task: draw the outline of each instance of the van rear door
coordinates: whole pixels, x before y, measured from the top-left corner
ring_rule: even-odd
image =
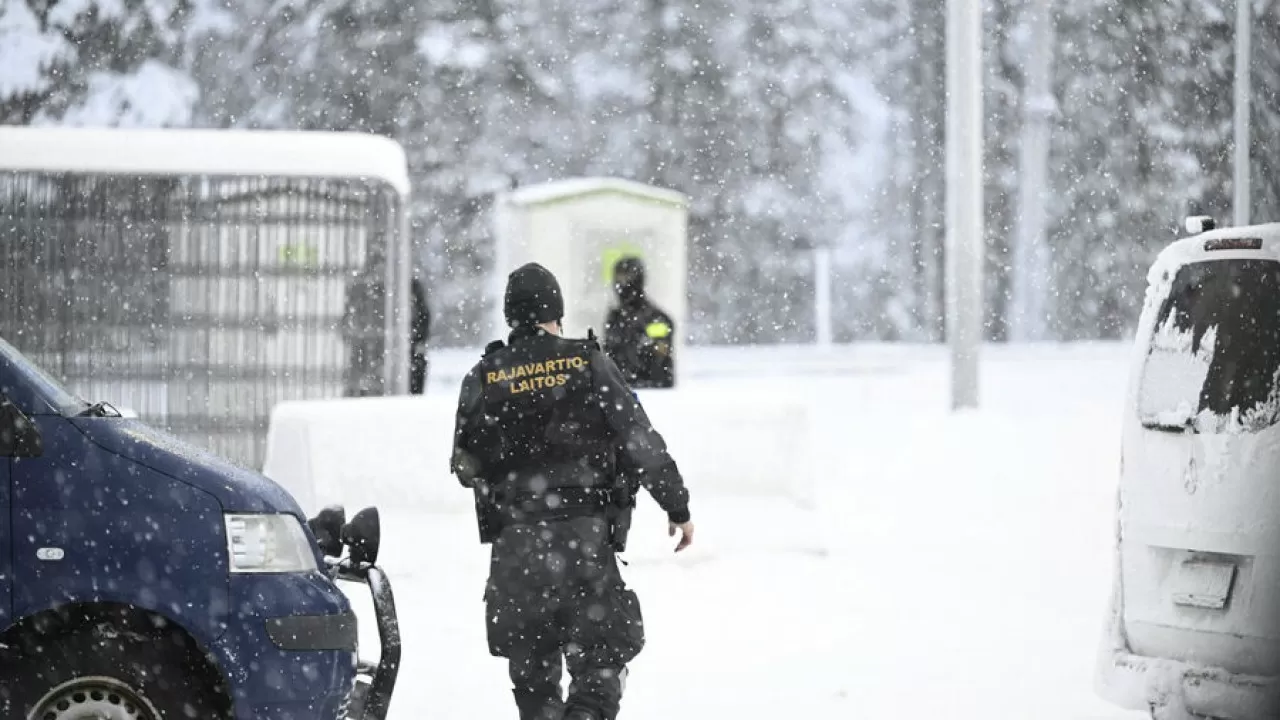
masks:
[[[1279,510],[1275,504],[1280,481],[1280,262],[1260,254],[1232,254],[1188,263],[1178,269],[1158,310],[1137,385],[1136,420],[1127,431],[1122,499],[1124,623],[1133,652],[1212,665],[1238,673],[1280,674],[1280,633],[1274,608],[1280,603]]]

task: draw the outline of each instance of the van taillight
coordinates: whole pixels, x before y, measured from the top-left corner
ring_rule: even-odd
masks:
[[[1262,238],[1219,238],[1205,241],[1204,246],[1204,251],[1227,250],[1259,250],[1262,246]]]

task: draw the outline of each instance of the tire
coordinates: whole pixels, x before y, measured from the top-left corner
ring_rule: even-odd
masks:
[[[31,720],[66,720],[83,717],[102,717],[111,720],[230,720],[230,702],[205,659],[183,633],[168,627],[150,627],[141,623],[102,620],[45,632],[28,630],[7,643],[0,660],[0,717]]]

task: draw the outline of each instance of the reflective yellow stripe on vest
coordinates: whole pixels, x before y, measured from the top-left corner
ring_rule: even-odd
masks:
[[[666,323],[658,321],[647,325],[645,329],[646,334],[649,338],[660,339],[668,337],[671,333],[671,327]]]

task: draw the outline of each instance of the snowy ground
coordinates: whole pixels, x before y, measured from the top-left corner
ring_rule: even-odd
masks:
[[[622,570],[642,600],[650,644],[632,667],[622,718],[671,720],[713,718],[1097,720],[1143,717],[1115,709],[1092,695],[1091,680],[1109,584],[1111,534],[1125,346],[990,348],[984,356],[981,411],[953,415],[948,411],[946,351],[935,348],[846,348],[824,354],[806,349],[703,351],[688,359],[693,382],[730,384],[745,393],[813,393],[830,411],[824,431],[830,469],[817,478],[818,513],[804,513],[779,500],[732,500],[699,495],[698,478],[689,477],[702,552],[634,563]],[[384,560],[395,586],[406,648],[392,718],[515,718],[503,663],[485,652],[481,598],[486,559],[470,517],[428,516],[405,509],[383,508]],[[455,394],[457,377],[473,354],[433,358],[433,392]],[[665,542],[665,526],[655,520],[632,530],[633,544],[642,533]],[[445,476],[387,481],[454,483]],[[812,552],[814,532],[827,552]],[[361,631],[372,642],[372,622]]]

